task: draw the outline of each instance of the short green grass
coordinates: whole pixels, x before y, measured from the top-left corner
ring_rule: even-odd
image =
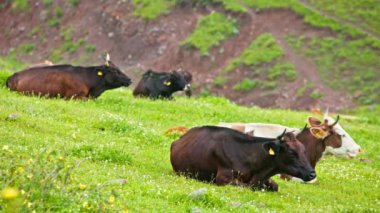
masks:
[[[29,8],[29,1],[27,0],[12,0],[12,8],[16,10],[24,12],[28,10]]]
[[[169,11],[170,7],[174,5],[174,0],[132,0],[132,2],[134,9],[134,15],[137,16],[141,17],[147,20],[152,20],[156,18],[162,14],[166,13]]]
[[[215,12],[201,18],[192,34],[182,42],[182,45],[193,47],[200,50],[201,55],[209,55],[209,52],[212,47],[219,45],[222,41],[227,39],[233,35],[239,32],[236,20],[229,18],[218,12]]]
[[[225,10],[235,12],[246,13],[248,11],[247,7],[245,7],[243,3],[238,1],[224,0],[213,0],[213,2],[222,4],[225,9]]]
[[[380,183],[380,153],[377,143],[380,122],[374,118],[379,112],[379,107],[375,107],[368,112],[367,108],[360,109],[355,120],[341,118],[341,123],[353,138],[361,145],[363,152],[357,159],[347,160],[327,156],[317,165],[318,183],[310,185],[288,182],[275,178],[281,188],[278,193],[255,191],[245,188],[226,186],[221,187],[178,176],[173,172],[169,161],[170,145],[180,134],[166,135],[165,131],[170,128],[181,125],[190,127],[217,123],[221,121],[232,122],[269,122],[298,127],[302,127],[309,112],[285,110],[270,110],[253,107],[249,108],[237,106],[225,99],[216,97],[194,98],[177,97],[172,101],[155,101],[133,98],[130,89],[119,89],[105,92],[99,99],[86,101],[51,99],[24,96],[0,86],[0,188],[1,194],[0,205],[3,210],[14,209],[26,212],[43,212],[56,211],[63,212],[96,211],[119,212],[128,210],[134,212],[187,212],[191,211],[214,212],[266,212],[271,211],[292,212],[296,211],[349,212],[367,212],[378,211]],[[0,70],[1,85],[17,64],[6,59],[2,59],[4,65]],[[191,193],[201,188],[207,188],[204,196],[192,197]],[[370,163],[361,162],[359,158],[370,158]]]
[[[69,4],[73,7],[77,7],[79,5],[80,1],[81,0],[69,0]]]
[[[238,66],[243,65],[250,66],[254,68],[265,63],[269,63],[282,56],[284,53],[283,49],[279,46],[276,40],[271,33],[264,33],[258,37],[251,43],[249,47],[244,50],[241,55],[236,58],[232,59],[228,66],[226,68],[226,72],[230,71],[234,69]]]
[[[331,1],[325,0],[307,0],[308,3],[319,9],[335,16],[343,20],[347,21],[379,35],[380,35],[380,19],[379,14],[380,8],[380,4],[378,1],[358,0],[351,0],[348,5],[346,0],[340,0],[334,1],[334,4],[331,4]]]
[[[244,78],[242,81],[234,85],[232,89],[236,91],[241,91],[246,92],[256,88],[260,86],[260,81],[255,79],[252,80],[247,78]]]

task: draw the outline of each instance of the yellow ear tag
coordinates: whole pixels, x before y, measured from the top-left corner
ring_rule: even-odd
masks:
[[[104,74],[100,71],[98,71],[97,75],[100,76],[102,76]]]
[[[270,155],[274,156],[275,154],[274,150],[271,148],[269,150],[269,155]]]
[[[169,86],[171,85],[171,82],[169,81],[164,81],[164,85]]]
[[[310,130],[312,134],[312,135],[318,139],[323,139],[326,135],[326,133],[321,130],[317,129],[315,129],[311,128]]]

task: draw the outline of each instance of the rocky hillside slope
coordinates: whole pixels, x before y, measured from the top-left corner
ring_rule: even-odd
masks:
[[[379,102],[378,95],[373,95],[380,90],[378,78],[380,63],[377,59],[380,49],[376,35],[376,26],[369,25],[357,26],[361,24],[337,15],[323,7],[324,3],[311,1],[269,1],[262,3],[253,0],[237,1],[189,1],[111,0],[107,1],[51,0],[17,0],[0,3],[0,25],[2,29],[0,33],[0,54],[4,57],[16,58],[29,65],[42,62],[47,59],[57,63],[67,63],[86,65],[102,63],[101,54],[105,51],[109,52],[114,63],[119,65],[136,83],[143,72],[148,69],[167,71],[180,68],[188,70],[193,74],[195,94],[224,96],[239,104],[272,107],[303,109],[330,107],[335,110],[354,106],[358,104],[370,104]]]

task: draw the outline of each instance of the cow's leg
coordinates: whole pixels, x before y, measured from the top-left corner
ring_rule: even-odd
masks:
[[[234,173],[233,170],[229,169],[218,169],[218,171],[216,175],[216,179],[215,181],[217,185],[224,185],[229,184],[234,185],[241,186],[245,187],[249,185],[248,184],[243,182],[238,179],[234,177]]]
[[[269,179],[267,179],[264,183],[264,189],[268,190],[269,191],[278,191],[278,184],[274,182],[270,177]]]
[[[254,190],[263,190],[274,191],[278,191],[278,185],[271,179],[270,178],[262,180],[255,177],[251,179],[250,184],[251,188]]]

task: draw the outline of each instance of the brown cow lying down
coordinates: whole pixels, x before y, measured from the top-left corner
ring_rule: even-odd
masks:
[[[289,133],[283,134],[277,138],[267,138],[253,137],[235,130],[223,127],[209,126],[192,128],[171,145],[171,154],[170,156],[173,169],[178,174],[183,174],[190,177],[204,181],[210,181],[214,182],[218,185],[230,184],[250,187],[255,190],[265,189],[271,191],[278,191],[278,187],[276,183],[269,178],[275,174],[283,173],[298,177],[305,181],[313,180],[317,175],[308,161],[305,155],[305,147],[295,137],[293,133]]]
[[[109,56],[107,53],[106,60],[106,65],[88,67],[84,67],[68,65],[57,65],[33,67],[16,73],[7,79],[6,85],[11,90],[21,92],[25,94],[31,94],[40,95],[48,97],[62,97],[66,99],[74,98],[79,99],[96,98],[100,96],[104,91],[124,86],[128,86],[131,84],[131,80],[116,66],[109,60]]]
[[[322,123],[317,119],[309,116],[309,124],[312,126],[310,127],[305,126],[302,130],[292,129],[298,140],[305,146],[306,152],[306,156],[311,165],[314,170],[318,161],[319,161],[327,147],[328,146],[335,148],[339,148],[342,144],[342,140],[341,136],[334,131],[334,126],[339,122],[339,115],[336,121],[330,125],[326,122]],[[247,130],[243,127],[253,127],[245,134],[257,135],[256,132],[261,136],[264,135],[268,135],[268,137],[271,137],[270,131],[264,131],[270,128],[268,127],[273,127],[278,130],[280,126],[282,129],[287,128],[279,125],[268,124],[266,125],[262,124],[258,124],[250,126],[250,123],[245,125],[240,123],[222,123],[218,125],[220,126],[227,127],[243,132]],[[289,180],[300,180],[288,175],[282,173],[281,178]],[[315,179],[310,182],[317,181]]]

